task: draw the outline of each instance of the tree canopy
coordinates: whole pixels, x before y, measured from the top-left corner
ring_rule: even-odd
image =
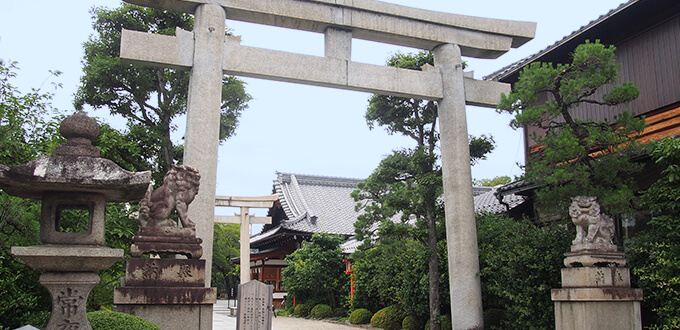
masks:
[[[629,81],[618,86],[611,86],[617,81],[620,65],[616,62],[614,46],[606,46],[597,41],[583,43],[575,49],[568,64],[533,63],[523,69],[510,94],[502,96],[498,109],[516,115],[510,125],[515,128],[531,126],[541,129],[542,133],[534,133],[529,137],[542,146],[541,151],[531,154],[526,165],[526,179],[540,186],[537,195],[537,204],[548,213],[559,213],[565,210],[570,198],[577,195],[597,196],[599,202],[608,213],[614,215],[629,212],[634,191],[632,175],[641,169],[641,165],[632,161],[630,155],[636,145],[635,137],[641,133],[645,125],[644,119],[622,112],[611,121],[576,117],[572,111],[581,104],[593,104],[605,106],[615,106],[634,100],[640,93]],[[605,86],[610,86],[609,92],[595,93]],[[540,103],[539,98],[547,94],[547,101]]]
[[[334,308],[339,306],[342,295],[342,287],[348,283],[348,279],[344,272],[345,268],[341,251],[340,244],[344,241],[344,237],[322,233],[315,233],[309,242],[305,242],[303,246],[287,256],[284,260],[289,264],[282,272],[282,279],[287,291],[299,301],[313,306],[319,303],[326,304]]]
[[[84,45],[84,74],[74,102],[77,110],[88,104],[96,109],[104,108],[125,118],[131,135],[135,135],[130,140],[142,139],[155,142],[147,144],[152,149],[154,158],[151,164],[157,164],[157,173],[164,173],[177,161],[182,159],[182,147],[173,144],[170,133],[176,129],[173,119],[186,113],[189,73],[183,71],[122,63],[119,54],[121,30],[125,29],[171,35],[179,28],[190,31],[193,27],[193,17],[189,15],[164,11],[127,4],[115,9],[92,8],[93,27],[96,32]],[[220,141],[224,141],[234,134],[240,114],[246,107],[251,96],[246,93],[244,83],[233,76],[223,76],[222,99],[220,126]]]

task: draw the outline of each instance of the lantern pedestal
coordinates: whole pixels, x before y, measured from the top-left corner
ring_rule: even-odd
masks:
[[[74,246],[52,245],[46,245],[23,247],[12,247],[11,253],[21,259],[30,267],[44,272],[40,277],[39,282],[49,291],[52,301],[51,317],[45,329],[91,329],[86,314],[86,305],[88,296],[92,288],[98,283],[100,279],[96,272],[108,268],[117,261],[123,258],[123,250],[94,246]]]

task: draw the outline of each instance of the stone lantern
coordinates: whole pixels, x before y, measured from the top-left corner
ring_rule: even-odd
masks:
[[[68,117],[61,123],[60,132],[68,141],[64,144],[57,146],[54,155],[40,157],[22,165],[12,166],[0,165],[0,188],[9,194],[20,197],[42,200],[42,208],[40,224],[40,238],[43,245],[23,247],[12,247],[11,252],[32,268],[43,272],[39,281],[50,293],[52,300],[52,314],[46,329],[91,329],[87,319],[85,306],[90,290],[100,281],[96,271],[106,269],[123,257],[123,250],[105,247],[105,202],[126,202],[139,200],[143,197],[151,178],[149,171],[135,173],[124,170],[110,160],[99,157],[100,150],[90,143],[100,134],[95,121],[81,111]],[[66,222],[73,217],[81,219],[77,228],[67,226]]]

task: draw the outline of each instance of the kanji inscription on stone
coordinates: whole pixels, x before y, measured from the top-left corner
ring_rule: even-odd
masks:
[[[247,283],[239,285],[237,330],[271,330],[273,287],[258,281],[251,281]]]

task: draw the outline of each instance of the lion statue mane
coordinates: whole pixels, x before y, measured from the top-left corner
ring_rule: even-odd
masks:
[[[572,242],[573,245],[585,245],[600,249],[610,250],[617,247],[611,243],[614,233],[614,225],[611,218],[600,213],[600,206],[597,202],[597,197],[589,196],[578,196],[572,198],[572,202],[569,208],[569,213],[573,222],[576,226],[576,237]]]
[[[200,175],[197,169],[191,166],[185,165],[173,165],[164,177],[162,186],[153,191],[153,185],[150,184],[144,197],[140,202],[139,220],[142,227],[178,227],[177,222],[170,219],[171,214],[176,211],[184,228],[195,228],[195,223],[189,219],[187,212],[188,206],[194,199],[198,192],[200,181]]]

